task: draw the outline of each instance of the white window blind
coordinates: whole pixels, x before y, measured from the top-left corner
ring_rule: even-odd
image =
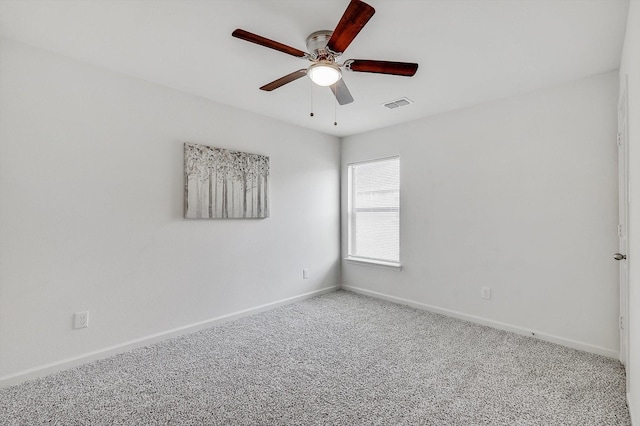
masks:
[[[382,262],[399,265],[399,230],[400,226],[399,215],[400,211],[399,198],[400,194],[399,163],[399,157],[352,164],[348,165],[349,189],[349,236],[348,255],[350,259],[363,261]]]

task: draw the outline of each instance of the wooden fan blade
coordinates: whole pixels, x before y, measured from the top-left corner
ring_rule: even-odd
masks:
[[[377,73],[404,76],[414,76],[418,68],[418,63],[395,62],[389,61],[365,60],[354,59],[352,60],[345,61],[345,66],[352,71],[360,72]]]
[[[335,83],[335,84],[330,86],[330,87],[336,98],[339,104],[342,105],[348,104],[353,102],[354,100],[343,79],[342,78]]]
[[[255,34],[241,29],[237,29],[233,31],[232,36],[250,42],[283,52],[293,56],[300,57],[305,57],[306,53],[303,51],[272,40]]]
[[[359,0],[351,0],[351,1],[333,32],[331,37],[327,44],[328,49],[335,53],[343,53],[356,36],[375,13],[375,9],[371,6]]]
[[[260,90],[271,91],[280,87],[286,84],[296,80],[306,75],[307,69],[300,69],[282,77],[272,82],[260,87]]]

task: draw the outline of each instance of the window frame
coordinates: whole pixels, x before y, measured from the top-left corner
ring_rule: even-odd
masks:
[[[398,260],[381,259],[362,256],[352,255],[356,237],[356,215],[357,211],[355,211],[356,193],[353,173],[356,166],[361,165],[387,161],[396,159],[400,169],[400,155],[392,156],[368,160],[347,163],[347,255],[344,260],[358,264],[386,267],[397,269],[401,269],[400,236],[400,213],[401,209],[400,198],[400,190],[401,186],[400,175],[400,170],[398,170],[398,204],[397,208],[393,207],[367,208],[363,208],[362,211],[375,212],[397,212],[398,216]]]

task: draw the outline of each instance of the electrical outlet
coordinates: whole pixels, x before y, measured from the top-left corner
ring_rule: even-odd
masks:
[[[490,300],[491,298],[491,288],[487,287],[482,287],[481,290],[481,298],[483,299]]]
[[[310,269],[306,268],[308,269],[303,269],[303,279],[308,279],[310,276]]]
[[[74,315],[74,328],[77,329],[84,328],[88,327],[89,315],[89,311],[85,311],[83,312],[76,312]]]

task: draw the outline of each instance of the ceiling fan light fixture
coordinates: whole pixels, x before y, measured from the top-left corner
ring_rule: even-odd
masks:
[[[319,62],[312,65],[308,68],[307,73],[312,81],[316,84],[320,86],[330,86],[334,84],[341,79],[341,72],[340,68],[336,65],[332,63]]]

